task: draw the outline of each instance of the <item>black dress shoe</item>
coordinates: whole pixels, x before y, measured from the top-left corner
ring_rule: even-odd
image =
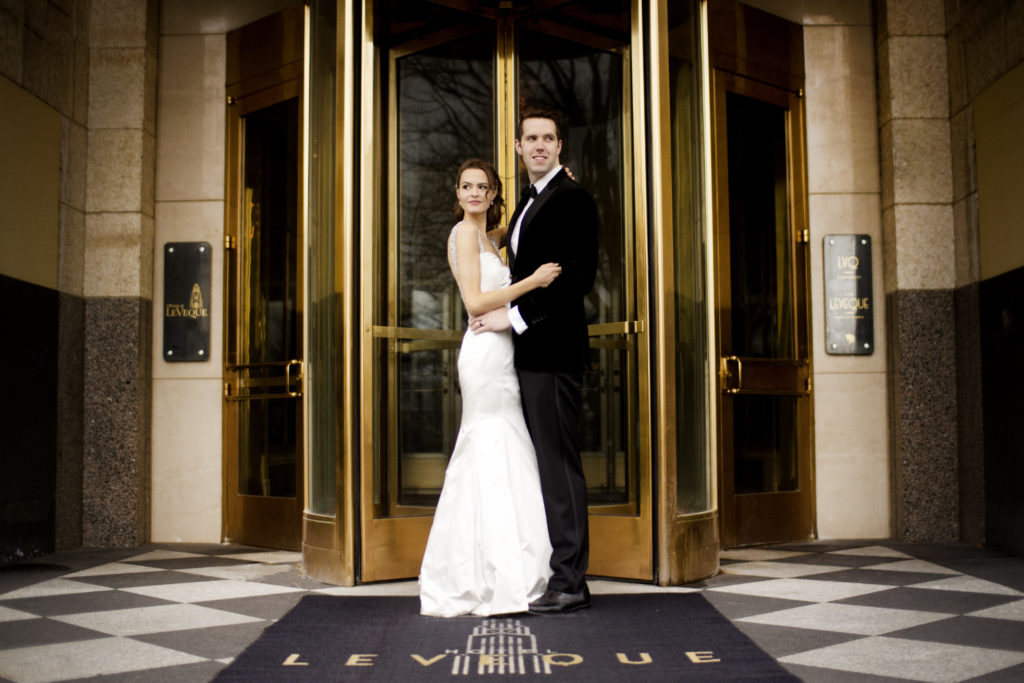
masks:
[[[550,589],[539,598],[529,604],[529,613],[546,615],[553,614],[563,614],[590,607],[591,603],[589,588],[585,584],[581,591],[573,593],[566,593]]]

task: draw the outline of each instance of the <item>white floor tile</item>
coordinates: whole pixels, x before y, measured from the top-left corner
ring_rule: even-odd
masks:
[[[267,551],[265,552],[255,552],[221,555],[223,557],[235,560],[241,560],[271,564],[299,564],[303,561],[301,552],[281,551]]]
[[[337,586],[321,589],[315,589],[310,592],[321,594],[341,596],[419,596],[419,586],[417,581],[403,581],[390,583],[372,584],[349,587]]]
[[[900,561],[889,563],[885,563],[863,567],[864,569],[888,571],[915,572],[922,573],[960,575],[960,572],[929,562],[922,560],[913,559],[911,560]]]
[[[55,620],[117,636],[128,636],[231,625],[264,621],[258,618],[190,604],[178,604],[74,614],[54,617]]]
[[[897,550],[880,546],[866,546],[862,547],[834,551],[830,551],[829,554],[874,557],[883,557],[912,559],[912,556],[908,555]]]
[[[203,658],[177,651],[129,639],[113,637],[4,650],[0,662],[0,676],[21,683],[40,683],[126,672],[207,661]]]
[[[213,580],[209,581],[125,588],[124,591],[180,603],[194,603],[225,599],[241,598],[301,591],[304,589],[262,583],[233,580]]]
[[[868,674],[939,683],[952,683],[983,675],[1024,662],[1024,653],[883,637],[870,637],[782,657],[779,661],[785,664],[795,664]]]
[[[34,614],[18,610],[0,606],[0,622],[9,622],[30,619],[41,618]]]
[[[167,571],[166,569],[142,566],[134,564],[127,564],[119,562],[114,562],[83,570],[66,575],[62,578],[86,577],[95,576],[115,575]]]
[[[1024,621],[1024,599],[1013,602],[988,608],[967,614],[965,616],[989,618],[1018,621]]]
[[[176,570],[179,572],[222,579],[253,580],[276,574],[289,572],[293,569],[286,565],[262,564],[255,563],[242,565],[193,568]]]
[[[733,549],[720,552],[720,559],[747,561],[768,561],[806,555],[811,554],[806,552],[759,549]]]
[[[903,629],[950,618],[950,614],[828,603],[821,603],[741,618],[736,621],[862,635],[881,635]]]
[[[592,595],[629,594],[664,593],[683,593],[700,592],[700,589],[677,586],[666,587],[649,584],[634,583],[621,581],[599,580],[588,580],[587,584]]]
[[[914,588],[918,588],[992,594],[998,595],[1019,596],[1024,595],[1015,589],[974,577],[962,575],[954,577],[927,582],[913,585]]]
[[[728,574],[758,576],[776,578],[792,578],[838,571],[843,567],[803,564],[799,564],[780,562],[743,562],[721,566],[721,574]]]
[[[806,579],[773,579],[764,581],[756,581],[706,589],[710,591],[732,593],[813,602],[823,602],[836,601],[890,589],[892,586]]]
[[[106,587],[94,585],[60,578],[45,581],[0,595],[0,600],[10,600],[14,599],[46,597],[113,590]]]
[[[157,550],[145,553],[122,560],[124,562],[137,562],[200,557],[205,557],[205,555],[177,551],[165,550]]]

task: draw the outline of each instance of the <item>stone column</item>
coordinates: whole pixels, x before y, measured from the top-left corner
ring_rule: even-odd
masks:
[[[957,471],[956,328],[954,289],[956,281],[948,75],[943,0],[880,0],[876,3],[882,193],[883,242],[886,253],[884,276],[888,317],[894,536],[913,541],[954,541],[959,539],[959,484]]]
[[[156,73],[158,8],[156,0],[91,0],[89,44],[88,142],[84,259],[85,306],[83,508],[82,543],[85,547],[134,546],[149,540],[149,505],[150,422]]]

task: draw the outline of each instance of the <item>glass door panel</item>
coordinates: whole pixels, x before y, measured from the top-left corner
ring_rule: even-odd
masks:
[[[802,104],[796,93],[716,70],[715,103],[720,216],[716,236],[721,371],[722,537],[725,546],[807,538],[812,533],[810,451],[810,371],[807,357],[805,245],[798,224],[803,226],[802,168]]]
[[[650,464],[637,456],[649,452],[645,316],[644,241],[634,222],[633,150],[629,3],[561,3],[551,9],[488,9],[473,3],[409,3],[373,12],[381,77],[374,97],[383,145],[376,165],[363,168],[381,184],[365,196],[379,208],[380,217],[364,225],[364,282],[371,332],[362,372],[369,380],[363,394],[373,436],[364,475],[362,581],[415,576],[462,414],[455,360],[467,317],[446,260],[446,241],[453,222],[455,172],[466,158],[477,157],[494,162],[503,178],[508,220],[525,175],[516,171],[513,147],[515,114],[524,107],[547,106],[564,113],[562,159],[596,198],[601,222],[598,282],[587,301],[593,354],[583,385],[581,440],[591,505],[591,572],[642,579],[652,579]]]
[[[225,396],[225,537],[232,541],[269,547],[299,549],[301,540],[303,461],[302,379],[303,373],[301,224],[301,106],[299,100],[300,79],[295,78],[250,92],[239,91],[228,100],[228,185],[226,273]]]

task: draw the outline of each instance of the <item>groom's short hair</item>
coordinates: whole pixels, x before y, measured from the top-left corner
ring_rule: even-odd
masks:
[[[536,108],[526,108],[521,113],[517,125],[517,130],[516,139],[522,139],[523,122],[527,119],[533,118],[548,119],[554,122],[556,131],[556,138],[562,140],[561,127],[561,120],[559,114],[555,111],[550,109]]]

